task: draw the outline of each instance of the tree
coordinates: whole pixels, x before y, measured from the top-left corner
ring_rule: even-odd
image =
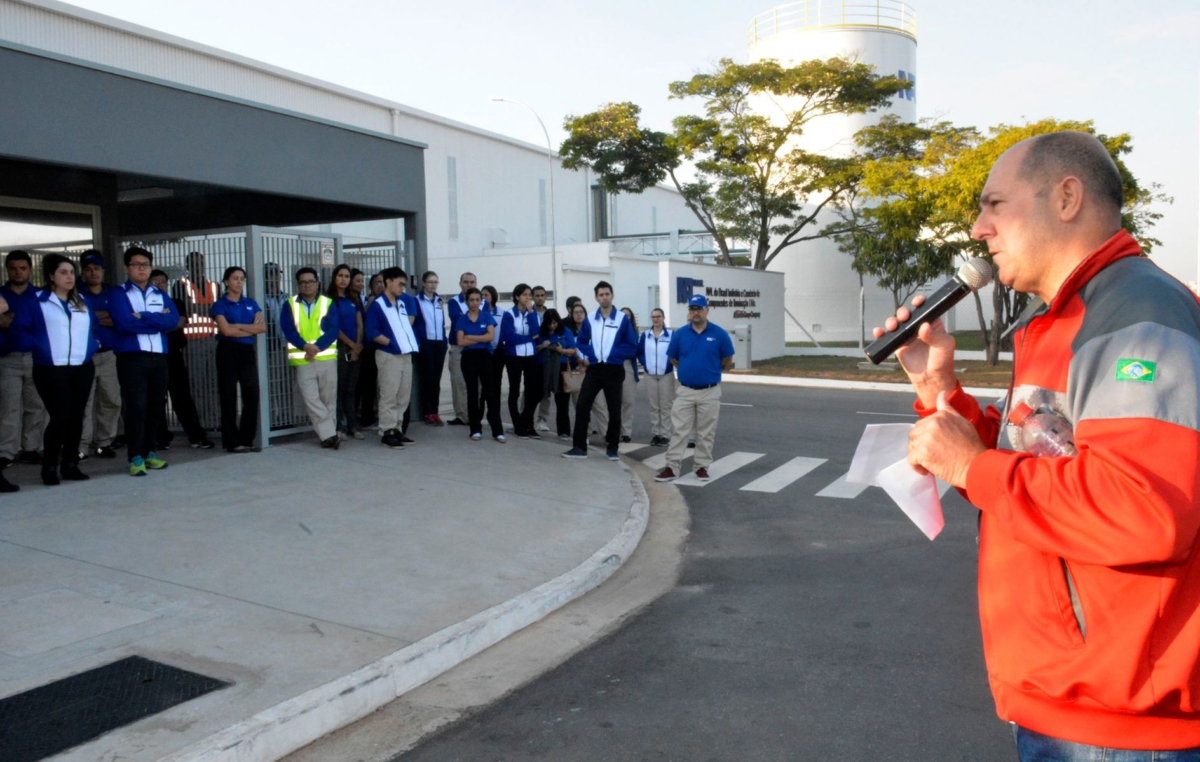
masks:
[[[1124,187],[1123,226],[1140,242],[1147,255],[1161,242],[1149,236],[1149,230],[1162,215],[1151,207],[1156,203],[1172,203],[1172,199],[1161,192],[1157,184],[1142,186],[1121,158],[1132,151],[1132,137],[1127,133],[1111,136],[1097,133],[1091,121],[1064,121],[1046,119],[1022,125],[999,125],[990,129],[988,138],[964,150],[940,171],[928,177],[929,193],[936,211],[930,222],[945,235],[962,241],[977,255],[989,258],[986,243],[971,240],[970,231],[978,212],[980,196],[991,168],[1000,156],[1018,142],[1037,135],[1066,130],[1082,131],[1095,135],[1108,150],[1121,175]],[[1028,302],[1028,296],[1011,290],[995,279],[992,293],[993,315],[990,325],[985,321],[979,295],[975,295],[981,327],[987,338],[987,360],[993,365],[997,363],[1002,338],[1018,319]]]
[[[839,57],[784,67],[772,59],[743,65],[723,58],[714,71],[670,84],[671,99],[700,99],[704,114],[675,118],[671,134],[651,130],[640,124],[640,108],[631,103],[608,104],[588,115],[567,117],[563,124],[569,136],[559,149],[565,168],[592,168],[606,191],[637,193],[669,178],[715,243],[725,264],[730,264],[730,241],[750,242],[754,268],[763,270],[780,254],[795,244],[826,235],[814,229],[818,213],[852,186],[859,173],[858,159],[817,154],[800,147],[805,127],[818,117],[868,113],[884,106],[911,83],[893,76],[878,76],[871,66]],[[679,175],[685,161],[691,164],[695,177],[684,182]]]

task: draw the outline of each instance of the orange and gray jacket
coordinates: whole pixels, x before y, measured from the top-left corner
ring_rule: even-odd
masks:
[[[1000,717],[1041,733],[1096,746],[1144,749],[1176,749],[1200,746],[1200,557],[1197,549],[1200,516],[1200,304],[1192,293],[1143,256],[1137,242],[1123,230],[1078,265],[1048,306],[1036,299],[1014,332],[1014,379],[1002,410],[992,406],[985,411],[960,388],[948,400],[994,447],[971,462],[964,495],[981,511],[978,593],[987,668]],[[1021,401],[1036,409],[1050,408],[1073,423],[1077,456],[1039,458],[1018,450],[1020,439],[1007,414]],[[931,414],[918,403],[918,414]]]

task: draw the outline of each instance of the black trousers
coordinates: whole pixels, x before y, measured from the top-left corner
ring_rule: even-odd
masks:
[[[536,357],[507,356],[507,364],[509,384],[508,405],[515,433],[520,434],[533,430],[533,417],[536,408],[542,398],[543,376],[544,372],[542,366],[537,363]],[[524,381],[524,406],[520,406],[520,388]]]
[[[359,425],[357,392],[358,380],[361,372],[362,358],[351,362],[349,349],[339,344],[338,348],[337,371],[337,410],[335,424],[338,430],[349,432],[357,429]]]
[[[378,377],[375,349],[368,344],[364,348],[359,360],[360,366],[356,392],[359,409],[357,423],[359,427],[377,424],[377,412],[376,408],[378,393],[377,389]]]
[[[494,399],[496,400],[497,412],[501,412],[500,405],[502,381],[507,362],[507,357],[503,349],[495,349],[492,354],[492,362],[493,366],[492,383],[494,387]],[[487,399],[493,399],[490,395]]]
[[[419,380],[420,402],[420,417],[439,414],[441,382],[449,345],[444,342],[422,339],[419,343],[419,351],[416,357]]]
[[[491,354],[483,350],[471,350],[462,352],[462,368],[467,391],[468,421],[471,434],[482,433],[483,410],[486,403],[488,421],[494,437],[504,434],[503,422],[500,415],[499,392],[492,379],[494,368]]]
[[[625,376],[624,365],[592,363],[587,367],[578,400],[573,439],[573,445],[578,448],[587,450],[587,435],[589,430],[591,411],[596,397],[603,391],[609,414],[605,438],[609,449],[617,449],[619,445],[621,418],[622,387]]]
[[[117,354],[117,367],[122,399],[128,459],[132,460],[135,456],[146,457],[153,449],[156,442],[161,416],[165,407],[168,385],[168,360],[166,355],[146,352]]]
[[[43,438],[43,454],[42,471],[52,473],[57,471],[60,463],[63,467],[76,465],[79,461],[78,445],[82,434],[83,418],[95,374],[94,364],[89,360],[86,364],[74,366],[50,366],[34,365],[32,371],[33,382],[42,400],[49,419]]]
[[[206,439],[206,433],[199,419],[190,384],[190,377],[183,351],[168,351],[166,355],[168,389],[173,410],[189,441],[194,443]],[[168,427],[165,407],[166,401],[165,396],[159,406],[156,428],[151,431],[156,433],[157,442],[169,442],[172,437]]]
[[[238,446],[254,447],[258,422],[260,390],[255,346],[218,340],[216,350],[217,383],[221,409],[221,426],[222,444],[225,449],[231,451]],[[241,389],[242,404],[240,424],[237,415],[238,385]]]
[[[569,392],[555,392],[554,399],[556,410],[556,422],[557,434],[560,436],[572,436],[570,417],[571,396]]]

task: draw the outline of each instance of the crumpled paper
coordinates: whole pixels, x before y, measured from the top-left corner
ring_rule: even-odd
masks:
[[[930,474],[920,475],[907,462],[908,435],[913,425],[902,423],[867,425],[857,448],[845,481],[881,487],[924,534],[932,541],[944,527],[944,517],[940,497],[950,486]]]

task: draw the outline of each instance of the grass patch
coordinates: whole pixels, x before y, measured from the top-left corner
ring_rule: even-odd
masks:
[[[860,369],[859,364],[865,358],[853,357],[787,356],[753,363],[753,373],[764,375],[892,383],[907,383],[907,378],[902,370]],[[1004,389],[1008,387],[1012,373],[1012,362],[1001,362],[993,367],[982,361],[968,361],[962,360],[955,363],[959,378],[964,386]]]

